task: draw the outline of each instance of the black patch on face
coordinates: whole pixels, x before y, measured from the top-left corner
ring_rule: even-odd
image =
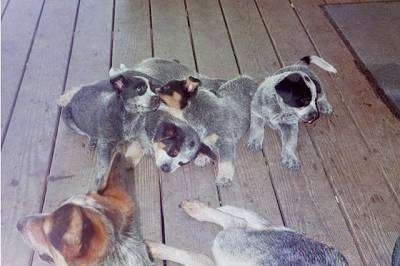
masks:
[[[147,90],[147,84],[143,79],[139,78],[128,78],[127,81],[127,85],[125,89],[123,91],[122,89],[121,95],[123,99],[128,99],[137,96],[141,96],[145,94]]]
[[[48,256],[50,255],[44,254],[39,254],[39,258],[44,261],[48,263],[49,263],[53,264],[54,262],[52,258],[53,257]]]
[[[185,140],[185,134],[183,130],[179,127],[172,123],[164,122],[162,122],[158,127],[155,134],[154,139],[153,137],[154,142],[160,142],[162,143],[166,146],[163,148],[170,157],[177,157],[180,152],[183,144]]]
[[[316,87],[316,90],[317,94],[320,94],[322,91],[320,83],[315,79],[312,79],[312,80]]]
[[[300,60],[307,64],[308,66],[311,62],[311,60],[310,56],[306,56],[300,59]]]
[[[283,100],[289,106],[297,108],[304,107],[310,104],[312,98],[312,94],[310,89],[305,82],[300,74],[294,73],[286,77],[275,86],[275,88],[278,94]]]
[[[185,108],[190,98],[191,98],[196,95],[197,91],[197,89],[191,92],[188,91],[186,84],[186,80],[173,80],[160,87],[157,93],[161,95],[165,95],[172,96],[174,92],[179,93],[177,94],[181,95],[180,106],[181,109]]]

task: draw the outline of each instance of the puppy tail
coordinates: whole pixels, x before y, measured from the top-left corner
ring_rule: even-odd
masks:
[[[312,56],[306,56],[302,58],[301,58],[299,63],[302,64],[310,65],[311,63],[316,65],[325,70],[329,72],[336,73],[337,73],[337,70],[330,64],[322,58],[314,55],[310,55]]]
[[[392,256],[392,266],[399,266],[400,264],[400,236],[399,236],[396,241]]]
[[[68,105],[75,94],[76,92],[80,90],[80,87],[76,87],[78,88],[73,88],[67,92],[61,95],[58,100],[57,103],[60,107],[64,107]]]

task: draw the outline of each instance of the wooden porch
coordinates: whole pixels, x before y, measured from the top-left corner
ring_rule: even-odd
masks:
[[[1,193],[2,265],[44,265],[22,240],[15,227],[17,219],[25,215],[54,209],[64,198],[90,190],[92,183],[94,157],[88,152],[86,140],[69,131],[60,119],[60,110],[56,104],[58,96],[71,87],[107,77],[109,68],[123,63],[129,66],[151,56],[177,59],[209,76],[227,78],[247,73],[260,81],[283,65],[287,65],[308,54],[319,54],[338,69],[337,76],[319,72],[327,88],[328,98],[334,108],[333,115],[323,117],[313,125],[301,125],[298,153],[303,166],[299,172],[288,171],[280,164],[280,141],[276,132],[267,129],[263,152],[253,153],[247,150],[245,139],[238,148],[237,171],[232,187],[218,190],[214,182],[215,173],[212,167],[199,168],[191,164],[172,174],[165,174],[157,170],[151,158],[145,158],[135,170],[136,195],[141,214],[142,230],[145,238],[182,248],[210,254],[211,242],[219,229],[209,224],[201,224],[188,218],[178,206],[183,199],[197,198],[214,206],[229,204],[247,208],[263,214],[278,225],[285,225],[336,247],[343,253],[352,265],[388,265],[395,241],[400,233],[400,123],[376,94],[375,90],[358,68],[353,56],[329,21],[321,6],[338,0],[96,0],[5,0],[1,2],[2,28],[2,180]]]

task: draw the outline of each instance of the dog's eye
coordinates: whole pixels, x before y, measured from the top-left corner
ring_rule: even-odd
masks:
[[[175,149],[171,149],[167,154],[171,157],[175,157],[179,154],[179,150]]]
[[[192,148],[195,146],[195,142],[192,140],[191,142],[190,140],[189,147]]]
[[[139,95],[143,95],[146,91],[146,87],[142,86],[138,86],[140,87],[136,87],[136,90]]]
[[[310,82],[311,81],[309,77],[307,76],[304,77],[306,81]]]

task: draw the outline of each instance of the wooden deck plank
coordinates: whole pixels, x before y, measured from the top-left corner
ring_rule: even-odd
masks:
[[[228,78],[238,75],[238,70],[230,43],[229,37],[218,1],[209,1],[188,1],[188,7],[199,69],[206,69],[208,75],[217,76]],[[237,156],[235,161],[236,173],[231,187],[221,189],[220,193],[222,204],[234,205],[252,210],[264,215],[271,221],[279,225],[283,224],[281,218],[268,171],[262,153],[253,153],[249,151],[246,146],[247,135],[240,143],[237,148]],[[203,31],[207,28],[213,28],[213,31]],[[218,33],[218,38],[212,35]],[[215,50],[214,47],[221,47]],[[219,66],[226,66],[222,68]]]
[[[110,48],[113,3],[110,1],[86,0],[80,2],[78,17],[67,79],[66,90],[70,89],[73,86],[90,83],[96,80],[104,79],[108,74],[111,46]],[[54,209],[61,202],[70,196],[82,194],[89,190],[94,188],[94,158],[91,157],[86,147],[87,141],[68,129],[61,120],[59,126],[52,163],[48,180],[47,191],[43,209],[46,211]],[[36,256],[33,265],[41,264],[40,260]],[[56,100],[51,103],[55,106]]]
[[[1,1],[1,17],[3,17],[8,4],[9,4],[9,1],[11,0],[5,0]]]
[[[358,108],[343,95],[351,83],[353,99],[358,93],[358,87],[362,81],[357,70],[353,69],[343,78],[343,72],[344,63],[337,60],[348,56],[344,54],[325,53],[324,57],[338,68],[341,74],[333,81],[325,73],[320,75],[328,87],[328,97],[334,108],[334,114],[327,119],[319,122],[309,128],[309,132],[316,146],[332,185],[344,210],[347,215],[357,243],[365,261],[369,264],[378,265],[382,263],[388,264],[393,245],[399,231],[399,208],[395,198],[387,186],[384,174],[379,167],[379,163],[364,142],[365,138],[361,136],[364,132],[360,130],[360,121],[355,118],[355,113],[359,113],[361,121],[374,115],[367,112],[360,113],[361,104],[358,98]],[[327,47],[336,47],[342,42],[332,37],[329,29],[331,25],[325,25],[326,20],[319,6],[315,5],[315,1],[297,1],[295,5],[313,40],[324,38],[324,44],[316,47],[321,50]],[[388,120],[394,122],[393,115],[384,112],[379,114],[380,119]],[[375,131],[382,132],[382,128],[375,128],[369,119],[369,132]],[[338,80],[348,84],[343,89],[335,88],[335,83],[341,85]],[[380,124],[390,133],[394,131],[394,125],[389,126]],[[375,96],[365,100],[375,102],[379,101]],[[392,156],[389,150],[387,156],[396,162],[396,158]],[[384,148],[380,146],[379,150],[386,153]],[[367,92],[359,92],[365,96]],[[391,147],[392,152],[397,147]],[[327,42],[327,35],[331,37]],[[352,104],[354,108],[349,108]],[[356,94],[353,89],[357,90]]]
[[[218,206],[218,196],[212,167],[199,168],[191,164],[181,168],[170,174],[161,174],[162,210],[164,218],[165,238],[165,243],[174,246],[211,255],[211,244],[217,232],[217,227],[210,224],[202,224],[190,218],[179,208],[179,204],[184,200],[191,199],[199,199],[213,206]],[[192,68],[195,68],[193,53],[191,49],[188,27],[184,2],[180,0],[151,0],[152,8],[153,32],[155,52],[154,56],[159,57],[176,59]],[[172,263],[168,263],[168,265],[177,265]],[[196,232],[202,232],[198,235]],[[170,27],[165,24],[174,26]],[[179,49],[175,48],[179,45]]]
[[[183,0],[165,0],[161,1],[155,0],[151,0],[153,29],[154,55],[157,57],[161,57],[169,59],[177,59],[182,63],[194,69],[195,69],[195,64],[190,39],[190,34],[187,21],[185,6]]]
[[[148,0],[117,0],[115,4],[114,38],[113,47],[112,65],[117,66],[121,63],[131,66],[136,63],[144,59],[152,56],[151,47],[150,9]],[[139,208],[141,231],[144,238],[154,241],[162,242],[162,228],[160,198],[160,174],[155,166],[153,158],[146,156],[135,169],[134,177],[136,202]],[[158,263],[161,266],[163,262]]]
[[[38,22],[44,0],[12,0],[7,9],[7,11],[2,19],[1,32],[1,51],[2,57],[1,61],[2,67],[1,83],[2,87],[1,108],[1,121],[2,135],[1,139],[3,144],[7,124],[12,113],[13,106],[20,86],[20,82],[23,77],[26,62],[29,56],[31,47],[31,42],[33,38],[37,22]]]
[[[21,86],[18,98],[16,102],[14,114],[10,122],[9,129],[11,133],[6,136],[2,152],[4,156],[2,163],[2,242],[8,244],[2,245],[2,254],[1,261],[3,265],[28,265],[31,259],[32,251],[27,245],[22,243],[22,239],[15,227],[18,219],[26,215],[40,212],[45,188],[45,182],[51,160],[54,138],[59,112],[55,102],[62,90],[69,58],[70,42],[72,37],[77,1],[69,1],[62,4],[55,0],[49,0],[45,5],[40,23],[27,68]],[[57,18],[57,24],[52,23]],[[14,25],[14,29],[19,27]]]
[[[280,155],[281,147],[280,139],[275,131],[267,129],[264,153],[268,162],[270,172],[283,216],[287,226],[294,228],[318,239],[336,246],[347,255],[351,256],[356,249],[336,201],[319,159],[314,149],[310,138],[305,130],[301,130],[299,142],[299,156],[302,161],[303,169],[299,172],[288,171],[282,167]],[[231,34],[239,64],[242,72],[261,78],[277,70],[280,66],[257,9],[256,5],[243,2],[231,2],[222,0],[222,5]],[[267,1],[268,9],[272,14],[268,14],[270,19],[277,20],[275,25],[286,31],[288,36],[292,36],[299,25],[297,20],[295,25],[288,25],[292,22],[286,13],[294,15],[290,9],[289,3],[278,1],[281,5],[272,6],[274,1]],[[244,42],[240,40],[254,40],[255,36],[264,36],[258,37],[259,41],[252,41]],[[337,230],[344,232],[340,237],[336,235]],[[286,53],[277,47],[278,54]],[[331,209],[329,213],[325,213],[325,209]],[[295,48],[301,49],[297,42]],[[256,180],[257,185],[263,182]],[[283,21],[285,25],[279,25]]]

